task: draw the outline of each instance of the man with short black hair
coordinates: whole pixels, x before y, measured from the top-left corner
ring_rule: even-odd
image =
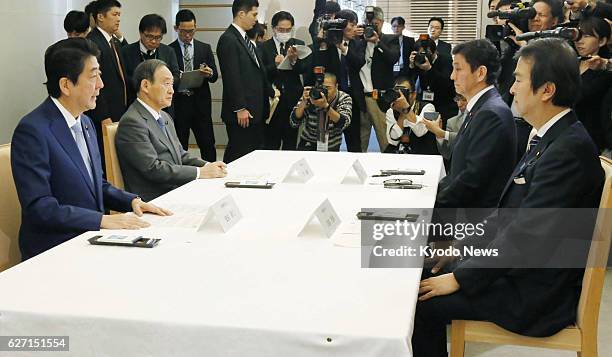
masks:
[[[179,71],[184,72],[199,70],[205,78],[202,84],[199,88],[186,89],[178,92],[174,95],[173,104],[175,124],[178,137],[184,150],[189,150],[189,143],[190,129],[193,133],[202,159],[211,162],[216,161],[217,156],[212,118],[212,101],[210,85],[218,80],[218,71],[211,45],[194,38],[196,30],[196,18],[192,11],[187,9],[182,9],[176,13],[174,28],[179,37],[168,46],[174,50],[178,63]],[[175,83],[175,88],[178,88],[178,83]]]
[[[224,156],[224,161],[229,163],[255,150],[262,149],[264,142],[264,121],[269,114],[268,86],[264,65],[254,46],[246,34],[257,22],[259,4],[257,0],[234,0],[232,6],[233,22],[221,36],[218,42],[217,50],[223,81],[223,101],[221,115],[226,127],[228,142]]]
[[[265,149],[270,150],[295,150],[297,145],[297,129],[290,126],[289,121],[289,115],[301,96],[303,87],[300,76],[308,71],[308,61],[298,59],[297,49],[293,46],[305,46],[304,42],[293,37],[293,29],[296,22],[290,12],[280,11],[273,15],[271,22],[274,36],[260,45],[259,49],[263,63],[266,69],[268,80],[280,93],[279,101],[273,114],[265,128]],[[289,68],[278,68],[284,62]]]
[[[147,212],[165,215],[172,213],[140,200],[135,194],[122,191],[109,184],[102,176],[101,158],[92,121],[82,112],[96,108],[96,98],[103,85],[97,58],[99,51],[93,42],[82,38],[73,38],[60,41],[49,47],[45,53],[45,72],[47,79],[46,85],[49,96],[42,104],[21,119],[14,132],[11,144],[11,163],[13,175],[21,207],[22,219],[19,235],[19,244],[23,260],[28,259],[85,232],[103,229],[136,229],[150,225],[137,217]],[[133,211],[136,215],[106,215],[108,209],[122,212]]]
[[[92,15],[96,24],[87,37],[97,45],[100,51],[99,61],[102,79],[104,86],[100,91],[96,107],[86,113],[94,121],[100,152],[104,152],[103,146],[101,122],[106,119],[110,119],[115,122],[119,120],[127,108],[128,104],[128,85],[124,62],[121,52],[121,48],[128,43],[125,39],[121,40],[115,35],[119,30],[121,11],[121,4],[116,0],[96,0],[92,5]],[[103,167],[104,169],[104,157],[102,157]]]
[[[468,102],[466,119],[457,136],[452,155],[450,172],[439,184],[435,207],[444,208],[492,208],[496,206],[506,181],[516,162],[516,142],[514,122],[509,108],[502,100],[494,85],[499,67],[497,50],[489,40],[472,40],[454,47],[453,71],[451,75],[457,93],[463,95]]]
[[[392,18],[391,22],[392,28],[399,41],[400,49],[400,56],[398,62],[394,66],[393,70],[395,78],[402,77],[413,79],[415,74],[409,69],[409,61],[410,55],[415,48],[415,42],[414,38],[404,35],[405,27],[406,22],[404,18],[400,16]]]
[[[138,89],[138,84],[134,82],[132,77],[136,67],[141,63],[149,59],[158,59],[164,61],[172,73],[176,82],[178,82],[179,76],[179,70],[176,56],[172,48],[160,42],[167,31],[166,23],[163,17],[157,14],[149,14],[142,17],[139,24],[139,28],[140,40],[129,45],[123,47],[121,51],[124,61],[128,86],[128,103],[132,103],[135,100]]]
[[[450,44],[440,39],[444,29],[445,24],[444,20],[440,17],[431,17],[428,22],[428,33],[431,39],[433,39],[436,45],[437,50],[439,54],[451,57],[451,50],[452,48]]]
[[[151,200],[195,179],[224,177],[226,173],[225,164],[221,162],[207,162],[191,154],[182,148],[174,127],[172,117],[161,110],[171,105],[173,93],[173,76],[166,64],[162,60],[152,59],[139,63],[134,72],[134,80],[138,85],[138,97],[121,118],[116,136],[116,146],[126,188],[147,200]]]
[[[580,211],[568,211],[574,215],[570,220],[562,208],[598,208],[604,182],[604,175],[594,143],[571,109],[578,95],[580,80],[577,58],[572,48],[561,39],[543,39],[531,42],[518,52],[517,79],[512,89],[519,113],[538,131],[528,150],[510,175],[498,204],[498,212],[486,218],[484,232],[491,232],[492,240],[487,248],[497,249],[497,257],[489,258],[474,256],[466,257],[450,272],[421,281],[412,342],[414,357],[446,357],[446,325],[453,320],[467,320],[490,321],[509,331],[527,336],[544,337],[553,335],[564,328],[575,323],[583,272],[586,254],[564,267],[547,264],[552,257],[568,247],[577,248],[575,239],[584,239],[588,250],[595,215],[579,228],[589,227],[591,232],[576,232],[571,228],[583,220]]]

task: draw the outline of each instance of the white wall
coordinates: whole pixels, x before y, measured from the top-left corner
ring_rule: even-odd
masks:
[[[65,37],[63,22],[65,14],[72,9],[82,10],[89,1],[83,0],[0,0],[0,22],[5,32],[3,39],[3,53],[0,57],[0,144],[9,143],[14,129],[19,119],[38,105],[46,96],[46,90],[43,85],[45,81],[43,59],[45,49],[51,44]],[[130,43],[137,39],[139,21],[144,14],[156,12],[165,17],[169,25],[173,23],[172,19],[178,8],[178,0],[122,0],[123,11],[121,28]],[[174,32],[170,31],[168,38],[163,41],[168,43]]]

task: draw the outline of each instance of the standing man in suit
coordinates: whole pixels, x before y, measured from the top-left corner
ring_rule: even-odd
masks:
[[[303,88],[300,76],[306,73],[308,68],[305,60],[298,59],[297,50],[291,46],[299,45],[303,46],[304,42],[292,37],[293,28],[295,23],[292,15],[284,10],[273,15],[271,22],[274,33],[274,37],[266,41],[259,47],[263,64],[266,69],[268,81],[280,92],[279,102],[273,115],[265,130],[265,148],[269,150],[279,150],[282,144],[282,150],[295,150],[297,146],[297,129],[290,127],[289,116],[302,94]],[[276,68],[284,62],[286,57],[292,69],[280,69]]]
[[[489,40],[473,40],[456,46],[454,50],[453,71],[451,76],[458,94],[463,95],[468,102],[466,109],[468,113],[455,141],[452,155],[450,172],[439,184],[436,207],[443,208],[491,208],[496,206],[504,186],[516,163],[516,137],[512,113],[503,101],[494,86],[496,75],[499,69],[498,52]]]
[[[229,163],[255,150],[262,149],[264,141],[264,121],[269,113],[268,86],[263,62],[257,53],[256,49],[245,33],[256,24],[259,4],[257,0],[234,0],[232,6],[233,22],[221,36],[218,43],[217,49],[223,81],[223,95],[222,118],[226,126],[229,141],[224,156],[224,161]]]
[[[578,64],[575,53],[569,45],[560,39],[542,39],[531,43],[519,51],[515,82],[512,89],[519,112],[538,132],[530,148],[513,171],[506,184],[496,213],[486,219],[485,231],[497,232],[488,247],[498,249],[498,258],[471,257],[465,258],[450,272],[421,281],[412,340],[414,357],[446,356],[446,325],[452,320],[471,320],[490,321],[510,331],[524,335],[539,337],[550,336],[575,322],[583,270],[564,266],[550,267],[546,262],[575,237],[576,219],[567,219],[566,215],[551,215],[570,208],[595,208],[599,205],[604,179],[596,147],[584,127],[577,119],[571,109],[578,95],[580,84]],[[588,233],[583,225],[579,234],[590,238],[592,226]],[[513,210],[501,210],[505,208],[518,208],[518,214]],[[537,264],[530,269],[523,269],[533,263]]]
[[[168,46],[161,43],[163,37],[167,32],[166,22],[163,17],[157,14],[149,14],[142,17],[139,24],[139,28],[140,40],[136,42],[123,47],[121,51],[124,62],[128,87],[128,103],[132,103],[136,98],[136,93],[138,90],[138,84],[133,81],[133,75],[136,67],[141,63],[149,59],[159,59],[165,62],[172,73],[174,77],[175,83],[178,83],[179,75],[179,70],[175,52]]]
[[[192,11],[183,8],[176,15],[174,28],[178,35],[178,39],[169,45],[173,49],[178,61],[179,70],[185,72],[200,70],[205,78],[201,87],[178,92],[174,97],[175,124],[178,136],[184,150],[188,150],[190,129],[192,130],[201,154],[201,158],[210,162],[216,161],[216,155],[215,139],[212,121],[212,104],[210,83],[215,83],[218,78],[218,72],[211,46],[194,38],[196,27],[196,18]]]
[[[94,42],[100,51],[99,61],[102,79],[104,86],[100,91],[95,109],[91,110],[86,113],[94,122],[100,152],[104,152],[103,146],[101,122],[109,118],[114,122],[119,120],[128,107],[127,80],[121,49],[128,42],[123,38],[123,42],[114,35],[119,31],[121,12],[121,4],[116,0],[97,0],[91,4],[92,15],[97,26],[88,34],[87,38]],[[102,162],[104,168],[104,156]]]
[[[172,118],[161,109],[171,106],[173,93],[173,74],[162,60],[152,59],[139,64],[134,71],[134,82],[139,83],[137,98],[120,120],[116,138],[117,151],[126,187],[129,191],[137,193],[146,200],[151,200],[195,179],[224,177],[226,173],[226,165],[221,162],[210,163],[192,155],[182,147],[175,131]]]
[[[429,19],[428,26],[428,33],[431,39],[433,39],[436,45],[437,50],[440,55],[444,55],[451,58],[451,45],[448,43],[440,39],[445,25],[444,20],[440,17],[433,17]]]
[[[336,75],[339,90],[350,95],[352,99],[352,117],[349,125],[344,131],[344,136],[348,152],[361,152],[360,117],[361,108],[365,108],[365,100],[363,94],[363,87],[359,74],[360,69],[365,65],[365,57],[363,52],[359,50],[357,38],[364,30],[357,27],[358,17],[354,11],[346,9],[334,13],[335,19],[346,20],[346,26],[342,29],[343,33],[342,40],[337,43],[332,43],[323,38],[323,30],[319,34],[316,41],[311,47],[313,52],[309,59],[309,69],[304,77],[305,84],[310,86],[314,85],[315,78],[313,72],[314,67],[321,66],[325,68],[326,73],[330,73]],[[328,2],[332,9],[335,3]]]
[[[380,108],[374,91],[386,90],[394,87],[394,67],[400,56],[400,50],[398,38],[393,35],[382,34],[382,28],[384,21],[384,13],[381,7],[373,7],[374,15],[372,22],[376,29],[370,38],[363,35],[363,39],[359,41],[359,48],[365,59],[365,63],[361,68],[359,74],[363,90],[359,95],[364,97],[365,107],[361,107],[361,120],[360,124],[361,146],[363,152],[367,151],[372,125],[375,130],[380,152],[384,152],[388,144],[386,137],[386,117],[385,113],[388,108]]]
[[[403,33],[405,29],[405,19],[400,16],[392,18],[391,24],[395,35],[398,36],[398,40],[400,47],[400,56],[398,62],[394,66],[393,72],[395,78],[401,77],[405,78],[414,79],[414,72],[408,67],[410,55],[415,49],[415,42],[414,38],[406,36]]]
[[[99,51],[94,43],[82,38],[73,38],[60,41],[49,47],[45,53],[46,84],[49,97],[38,107],[21,119],[13,135],[11,146],[11,164],[16,187],[22,210],[22,222],[19,235],[20,250],[24,261],[87,231],[96,231],[100,229],[135,229],[149,225],[137,217],[145,211],[167,216],[170,212],[143,201],[134,194],[125,192],[112,186],[103,178],[101,161],[92,121],[82,112],[96,108],[96,99],[103,85],[97,58]],[[137,215],[105,215],[109,209],[123,212],[132,211]]]

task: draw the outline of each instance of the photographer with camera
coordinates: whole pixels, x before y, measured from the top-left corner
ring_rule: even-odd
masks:
[[[414,82],[405,77],[399,77],[396,81],[393,89],[382,92],[380,95],[384,101],[390,104],[390,109],[386,112],[387,130],[387,139],[389,143],[385,152],[389,153],[412,154],[421,154],[438,155],[435,137],[432,133],[429,133],[424,123],[424,115],[433,120],[439,119],[439,115],[435,110],[434,104],[428,104],[424,105],[416,100],[416,93],[414,89]]]
[[[317,42],[319,27],[321,22],[327,20],[331,20],[335,18],[336,13],[338,13],[341,9],[340,5],[334,1],[316,0],[315,5],[313,20],[309,26],[309,33],[311,36],[313,44]]]
[[[611,35],[610,25],[604,19],[594,16],[582,17],[579,26],[581,35],[579,40],[575,42],[575,47],[580,57],[580,71],[582,84],[578,100],[574,107],[577,117],[583,124],[597,146],[600,152],[606,150],[605,130],[611,114],[603,112],[604,103],[601,98],[610,90],[612,82],[612,74],[605,70],[609,55],[607,44]]]
[[[321,22],[317,37],[317,43],[310,46],[313,52],[309,58],[309,70],[304,76],[304,83],[311,86],[315,84],[314,67],[324,67],[326,72],[336,75],[338,86],[341,91],[350,95],[352,99],[352,121],[344,133],[348,152],[361,152],[360,129],[360,108],[365,108],[365,102],[357,100],[363,96],[363,91],[359,73],[360,69],[365,63],[365,58],[355,39],[357,35],[356,29],[358,18],[356,13],[351,10],[341,10],[335,15],[335,19]]]
[[[424,118],[423,122],[427,129],[436,136],[437,145],[439,153],[447,160],[450,160],[454,144],[459,131],[465,120],[466,115],[467,101],[465,97],[460,94],[457,94],[454,99],[459,109],[459,113],[455,116],[447,120],[446,125],[446,130],[444,130],[442,120],[431,121]]]
[[[438,54],[435,42],[426,34],[420,36],[415,45],[416,51],[411,52],[409,68],[414,69],[416,73],[417,88],[416,89],[420,101],[433,103],[441,114],[444,121],[457,113],[457,108],[456,104],[453,100],[455,93],[453,82],[450,78],[452,71],[452,61],[451,57]]]
[[[364,89],[354,98],[360,101],[359,106],[361,110],[361,148],[363,152],[367,151],[372,125],[374,128],[380,151],[383,152],[387,146],[386,131],[386,119],[384,111],[388,108],[381,107],[373,96],[374,90],[384,90],[393,87],[394,81],[393,69],[400,56],[399,39],[393,35],[382,34],[382,27],[384,23],[384,11],[379,7],[367,6],[365,14],[366,23],[359,26],[357,34],[363,37],[358,42],[359,50],[366,60],[359,72],[359,76]]]
[[[321,73],[322,69],[317,72],[317,81],[314,87],[304,87],[302,97],[292,112],[290,118],[291,127],[298,128],[304,121],[304,128],[301,134],[297,150],[310,151],[339,151],[342,140],[342,132],[350,124],[352,112],[352,100],[349,95],[339,90],[336,76],[331,73]],[[321,150],[321,144],[325,144],[325,150]]]

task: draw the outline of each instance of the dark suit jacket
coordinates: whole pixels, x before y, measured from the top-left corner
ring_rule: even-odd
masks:
[[[132,103],[136,98],[136,94],[138,90],[139,83],[134,83],[133,78],[134,70],[144,59],[140,50],[140,41],[138,41],[121,48],[122,57],[124,61],[127,85],[128,85],[128,103]],[[174,77],[175,85],[176,90],[179,78],[179,68],[175,53],[170,47],[164,44],[160,44],[159,48],[156,49],[156,58],[165,62],[172,73]]]
[[[262,123],[269,114],[268,86],[264,64],[261,58],[257,58],[259,66],[251,54],[244,39],[233,25],[230,25],[220,38],[217,46],[217,50],[223,82],[223,91],[222,118],[225,123],[237,123],[236,110],[247,109],[253,117],[251,121],[255,123]]]
[[[201,114],[206,118],[211,118],[212,114],[211,109],[211,96],[210,83],[215,83],[218,78],[218,71],[212,49],[209,44],[193,39],[194,53],[193,68],[198,69],[202,63],[206,63],[213,71],[213,75],[206,79],[205,79],[201,87],[195,90],[194,95],[196,99],[197,107]],[[184,65],[183,56],[179,41],[177,39],[168,46],[173,49],[177,59],[179,70],[184,72]],[[175,98],[179,95],[175,92]]]
[[[380,41],[374,49],[371,71],[372,75],[372,83],[374,89],[384,90],[392,88],[394,84],[393,66],[398,62],[400,53],[398,36],[382,34]],[[367,46],[367,40],[360,40],[358,42],[359,48],[365,59],[365,54]]]
[[[190,154],[183,149],[176,133],[172,118],[165,112],[160,112],[167,125],[166,130],[169,135],[164,134],[158,123],[148,110],[136,99],[120,120],[116,136],[116,148],[126,188],[131,192],[138,193],[144,200],[151,200],[197,178],[199,173],[198,167],[204,166],[207,162]]]
[[[505,184],[516,163],[516,136],[513,117],[511,112],[507,105],[503,102],[496,89],[492,88],[480,97],[468,115],[456,138],[451,159],[451,168],[449,174],[440,182],[436,202],[436,207],[445,208],[491,208],[496,207]]]
[[[305,74],[308,69],[306,59],[300,60],[298,59],[292,70],[278,70],[275,62],[275,58],[278,54],[274,38],[266,41],[259,47],[261,58],[266,70],[268,83],[275,85],[277,89],[281,92],[281,100],[285,101],[289,108],[293,108],[303,93],[303,87],[300,75]],[[303,41],[295,39],[289,40],[295,45],[304,45]]]
[[[432,103],[436,106],[437,111],[441,113],[444,122],[457,114],[458,108],[454,100],[455,94],[454,82],[450,79],[452,71],[452,59],[443,55],[438,54],[437,58],[432,65],[432,68],[428,71],[423,71],[415,66],[415,72],[420,81],[420,89],[425,91],[429,87],[434,93],[434,99]]]
[[[404,67],[400,72],[400,76],[409,78],[414,79],[415,75],[416,75],[415,71],[409,68],[410,58],[411,52],[416,50],[415,47],[415,42],[414,38],[406,36],[401,36],[403,49],[403,53],[400,48],[400,55],[402,56]],[[398,39],[399,42],[399,36]]]
[[[87,38],[94,42],[97,46],[101,53],[98,59],[100,65],[101,75],[104,86],[100,91],[96,104],[96,108],[85,113],[93,119],[96,124],[96,128],[100,131],[100,122],[105,119],[110,118],[115,122],[119,120],[127,108],[124,102],[124,89],[119,69],[116,61],[114,52],[104,36],[97,27],[88,34]],[[125,63],[119,47],[118,55],[123,65]],[[126,81],[126,86],[130,85]],[[123,70],[125,75],[125,66]],[[101,133],[97,136],[101,137]]]
[[[436,49],[439,54],[444,55],[450,58],[452,58],[452,48],[451,44],[439,39],[438,42]]]
[[[348,44],[348,51],[345,57],[347,64],[348,72],[348,76],[351,86],[349,95],[353,98],[354,103],[365,110],[365,100],[363,96],[363,86],[359,74],[360,69],[365,65],[365,60],[364,53],[360,51],[356,40],[350,40]],[[308,61],[308,70],[304,77],[304,81],[305,85],[312,86],[315,81],[313,73],[314,67],[319,66],[325,67],[326,72],[332,73],[339,77],[341,76],[341,60],[336,46],[330,46],[325,50],[321,50],[315,45],[311,45],[312,53],[306,60]]]
[[[455,269],[454,274],[463,292],[474,306],[491,321],[509,330],[529,336],[549,336],[575,322],[583,270],[566,268],[544,269],[524,269],[500,263],[501,268],[490,268],[492,259],[473,257],[466,260]],[[538,144],[517,166],[507,183],[499,204],[499,208],[581,208],[598,207],[604,181],[604,175],[598,157],[597,149],[582,124],[577,121],[574,114],[570,112],[551,127]],[[488,247],[500,249],[496,264],[504,260],[518,262],[523,257],[539,252],[552,251],[563,245],[565,239],[572,239],[573,233],[564,234],[560,226],[575,224],[575,218],[562,223],[561,218],[547,216],[551,210],[530,210],[528,214],[510,214],[499,211],[487,220],[498,233]],[[524,178],[525,184],[519,184],[513,180],[516,176]],[[547,254],[540,254],[536,259],[543,260]],[[580,232],[589,235],[593,232]]]
[[[102,176],[101,159],[92,122],[85,114],[81,116],[85,136],[92,163],[93,185],[71,131],[60,111],[49,97],[41,105],[21,119],[13,135],[11,149],[11,160],[13,175],[22,211],[22,220],[19,236],[19,242],[23,260],[30,258],[85,232],[99,230],[102,216],[106,210],[131,211],[131,201],[137,196],[112,187]]]

